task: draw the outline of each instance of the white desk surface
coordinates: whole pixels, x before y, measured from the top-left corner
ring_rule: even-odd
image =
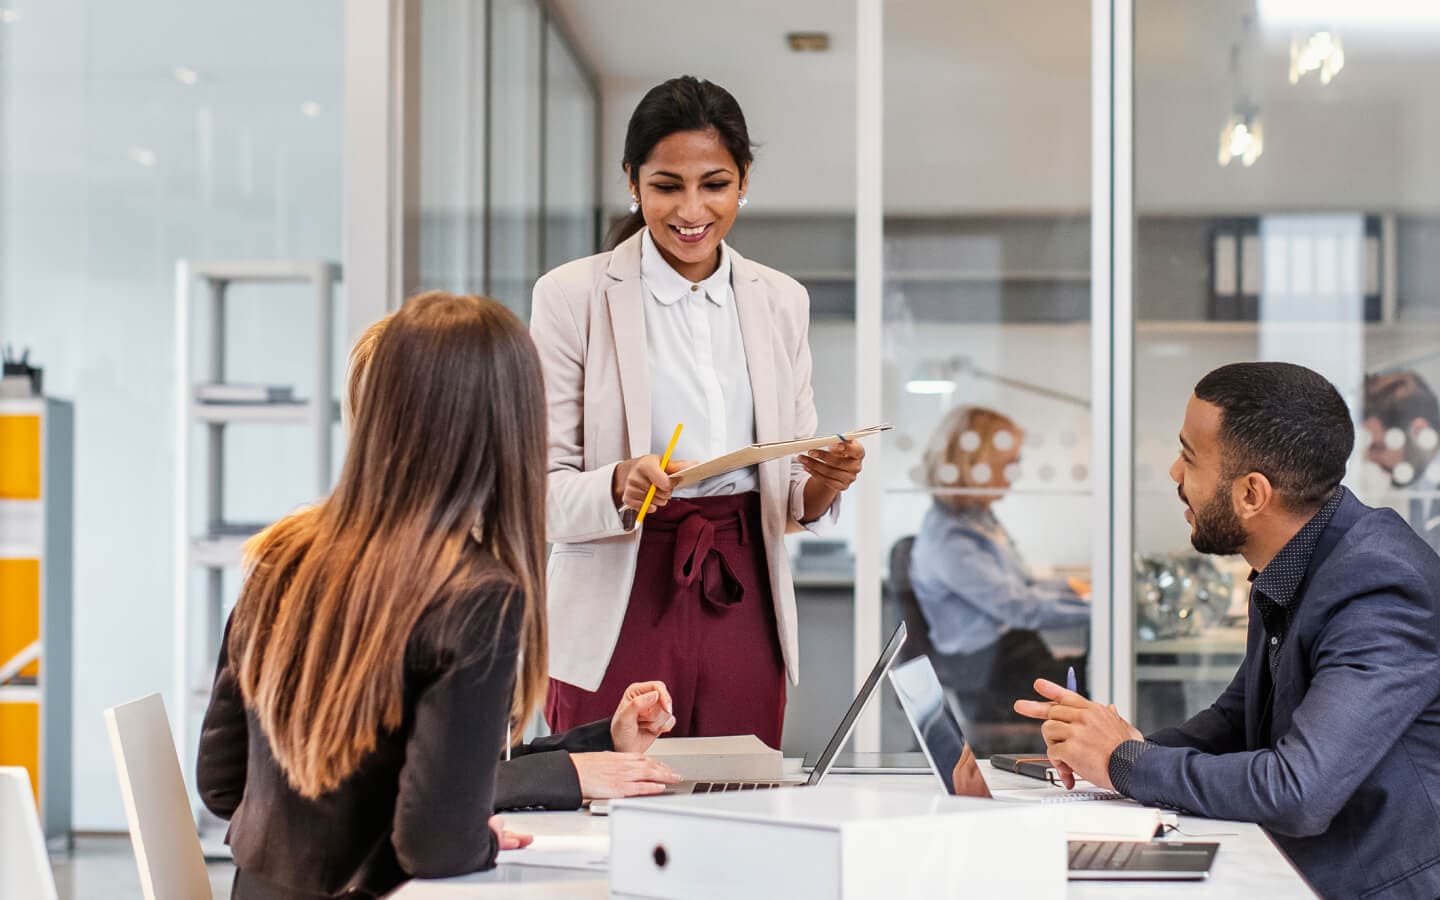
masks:
[[[1264,897],[1268,900],[1316,897],[1299,874],[1269,838],[1257,825],[1181,816],[1176,840],[1220,842],[1221,846],[1207,882],[1069,881],[1068,896],[1074,898],[1124,897],[1133,900],[1156,898],[1231,898],[1241,896]],[[556,898],[608,898],[607,882],[600,872],[502,864],[493,871],[450,879],[411,882],[391,896],[400,900],[460,900],[464,898],[509,898],[532,900]],[[608,836],[609,818],[574,812],[509,813],[505,817],[508,826],[540,835],[568,836]],[[843,784],[899,790],[940,791],[937,780],[928,773],[921,775],[833,775],[826,784]],[[991,769],[987,762],[980,765],[988,784],[995,789],[1029,789],[1041,794],[1064,791],[1023,776]]]

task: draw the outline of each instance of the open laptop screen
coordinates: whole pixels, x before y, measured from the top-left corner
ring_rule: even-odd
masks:
[[[949,794],[956,794],[952,775],[964,751],[965,742],[961,726],[946,702],[942,686],[928,657],[920,656],[890,670],[889,677],[912,728],[932,768]]]
[[[828,772],[838,753],[848,740],[859,717],[876,691],[882,679],[895,660],[906,638],[906,625],[902,621],[890,639],[824,750],[819,757],[806,783],[812,785],[818,784]]]

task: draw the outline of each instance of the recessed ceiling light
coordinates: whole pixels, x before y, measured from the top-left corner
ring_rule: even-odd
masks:
[[[786,40],[791,50],[797,52],[823,52],[828,51],[830,43],[829,33],[821,32],[791,32],[786,35]]]
[[[306,101],[301,104],[300,109],[303,115],[313,118],[320,116],[322,110],[320,104],[314,101]]]
[[[193,86],[198,82],[199,78],[198,74],[195,70],[181,66],[174,69],[174,77],[181,83],[188,86]]]
[[[12,24],[20,20],[23,12],[19,9],[8,9],[0,9],[0,24]]]
[[[157,161],[156,155],[153,151],[146,148],[136,146],[130,148],[128,152],[128,157],[134,162],[145,167],[151,167],[155,165]]]

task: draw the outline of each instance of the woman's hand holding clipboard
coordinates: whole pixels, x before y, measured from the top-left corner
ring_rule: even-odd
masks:
[[[705,479],[772,460],[822,449],[840,440],[852,441],[890,430],[894,427],[885,423],[841,434],[827,434],[810,438],[779,442],[752,444],[719,457],[684,468],[671,474],[671,490],[701,481]]]

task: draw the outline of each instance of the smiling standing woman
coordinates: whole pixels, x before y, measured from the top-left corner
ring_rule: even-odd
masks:
[[[787,679],[799,680],[795,598],[783,536],[790,527],[818,528],[838,515],[838,498],[860,472],[864,449],[854,441],[718,476],[675,490],[659,460],[677,424],[684,424],[668,473],[745,445],[814,436],[816,426],[808,335],[809,295],[795,279],[742,257],[723,242],[745,200],[753,155],[744,116],[733,96],[717,85],[688,76],[658,84],[641,99],[628,124],[623,164],[632,197],[631,216],[616,227],[607,252],[563,265],[541,278],[535,286],[531,331],[542,358],[550,429],[547,531],[553,546],[548,566],[551,682],[545,711],[557,732],[610,713],[631,681],[657,679],[671,687],[676,737],[751,733],[779,748]],[[652,484],[657,491],[643,524],[636,526],[636,514]]]

